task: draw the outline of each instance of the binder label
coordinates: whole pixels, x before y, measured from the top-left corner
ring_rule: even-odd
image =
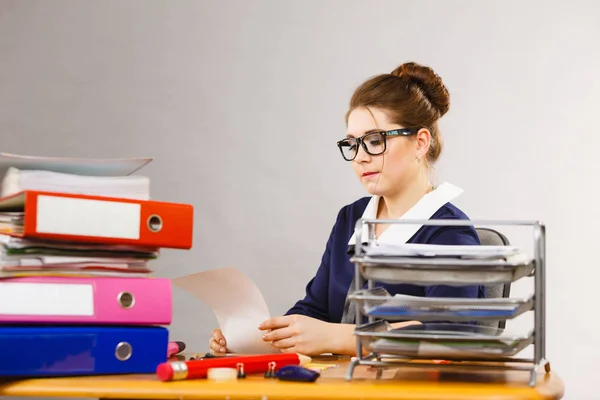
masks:
[[[93,288],[91,284],[67,284],[45,283],[5,282],[0,282],[0,315],[40,315],[63,316],[94,316]]]
[[[136,203],[129,203],[112,201],[63,197],[43,195],[37,197],[37,212],[36,229],[38,233],[43,233],[115,238],[122,239],[140,239],[140,223],[141,205]]]

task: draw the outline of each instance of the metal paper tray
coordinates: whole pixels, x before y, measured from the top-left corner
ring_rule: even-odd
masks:
[[[363,347],[372,352],[398,356],[402,357],[465,360],[487,360],[511,357],[517,354],[526,347],[533,343],[533,332],[523,336],[496,335],[492,334],[497,329],[488,327],[463,325],[475,332],[457,332],[445,333],[441,331],[426,331],[420,334],[405,329],[392,330],[390,325],[384,321],[372,323],[357,327],[354,332],[359,338]],[[431,324],[442,326],[455,326],[461,324]]]
[[[433,298],[410,296],[395,297],[390,295],[385,288],[378,288],[357,291],[350,295],[350,299],[355,302],[364,315],[389,320],[408,320],[431,321],[439,320],[456,321],[489,320],[505,320],[512,319],[533,308],[534,302],[532,297],[527,299],[505,298],[482,299],[460,298]]]
[[[351,261],[357,263],[361,273],[365,279],[386,283],[408,283],[420,285],[427,285],[440,284],[455,286],[478,284],[498,284],[512,282],[532,274],[536,263],[531,259],[516,263],[511,263],[499,260],[470,260],[458,259],[416,258],[400,257],[402,258],[387,257],[373,258],[375,257],[354,256]]]

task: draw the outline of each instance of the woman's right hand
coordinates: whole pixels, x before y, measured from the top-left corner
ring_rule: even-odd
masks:
[[[217,328],[212,331],[212,336],[209,342],[210,353],[214,355],[222,356],[227,353],[226,342],[225,338],[222,333],[221,329]]]

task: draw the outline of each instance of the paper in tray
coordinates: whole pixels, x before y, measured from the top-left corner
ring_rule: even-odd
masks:
[[[513,282],[531,274],[535,267],[535,263],[532,259],[519,256],[519,260],[514,259],[510,261],[502,260],[477,260],[406,257],[399,258],[389,257],[376,259],[376,257],[352,257],[351,261],[358,264],[362,275],[366,279],[384,283],[407,283],[421,285],[430,285],[439,284],[457,286],[476,284],[496,284]]]
[[[449,317],[460,317],[477,319],[478,318],[496,318],[500,319],[507,318],[513,318],[514,314],[517,309],[516,307],[512,310],[457,310],[453,311],[449,310],[414,310],[404,307],[388,307],[383,306],[379,307],[376,307],[368,313],[369,316],[378,317],[388,317],[407,318],[426,317],[429,315],[436,318],[442,318],[446,315]]]
[[[478,358],[507,357],[514,355],[533,342],[533,334],[518,336],[503,333],[499,335],[493,334],[497,329],[478,325],[449,323],[426,323],[419,325],[413,325],[398,329],[390,329],[391,325],[383,320],[357,328],[356,332],[363,344],[369,351],[381,353],[412,357],[474,359]]]
[[[467,343],[454,343],[450,342],[446,343],[430,342],[425,340],[415,341],[384,338],[371,341],[366,347],[373,352],[391,354],[395,354],[412,357],[427,358],[438,358],[469,359],[501,357],[510,357],[516,355],[524,348],[531,343],[531,340],[515,342],[511,345],[487,343],[488,342],[479,343],[475,342]]]
[[[401,295],[391,296],[383,287],[357,291],[349,297],[357,303],[364,314],[368,316],[389,319],[404,320],[408,319],[425,320],[439,319],[437,320],[454,319],[462,321],[476,319],[511,319],[531,309],[533,305],[533,299],[496,298],[492,299],[437,298]]]
[[[393,244],[379,243],[375,242],[364,247],[365,255],[371,256],[410,257],[441,257],[471,259],[494,259],[501,258],[506,259],[520,253],[519,249],[513,246],[473,245],[443,245],[412,243],[398,244]]]
[[[377,317],[396,317],[400,318],[417,317],[426,317],[429,315],[436,318],[445,316],[452,317],[481,318],[491,319],[492,318],[504,319],[514,318],[517,314],[521,312],[522,304],[513,303],[508,307],[502,304],[485,306],[481,304],[467,305],[445,305],[438,303],[429,305],[400,305],[395,298],[389,301],[390,302],[366,310],[366,315]]]

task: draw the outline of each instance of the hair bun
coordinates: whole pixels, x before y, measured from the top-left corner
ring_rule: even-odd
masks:
[[[391,72],[391,75],[406,79],[417,84],[434,108],[438,110],[441,118],[449,109],[450,105],[450,98],[449,93],[442,80],[430,67],[424,66],[413,62],[409,62],[401,65]]]

